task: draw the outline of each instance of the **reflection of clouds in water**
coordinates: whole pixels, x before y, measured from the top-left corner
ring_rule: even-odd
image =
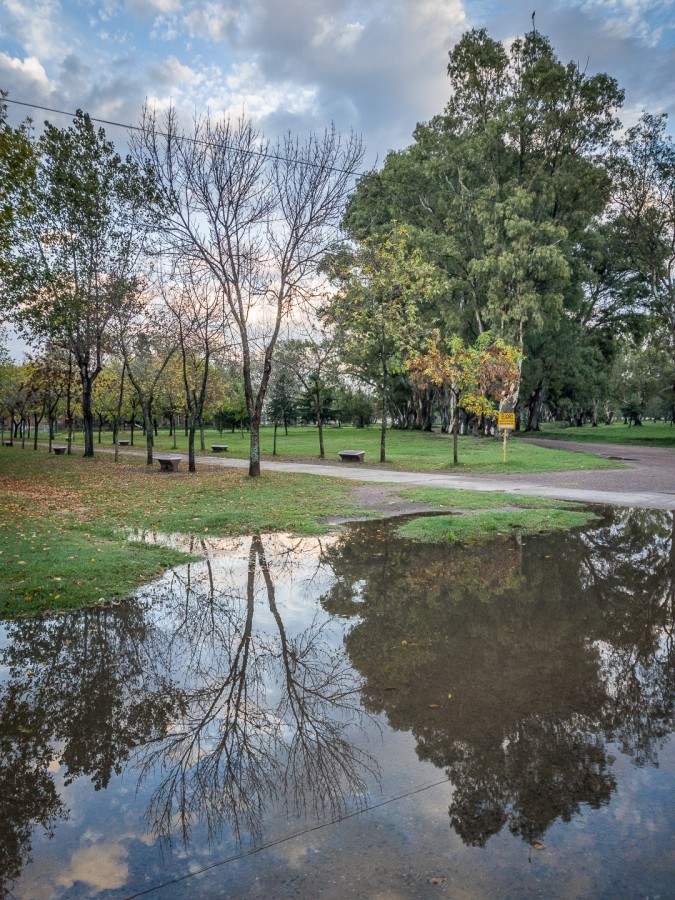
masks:
[[[96,843],[91,846],[76,850],[72,855],[68,865],[57,877],[57,884],[67,889],[71,888],[78,882],[84,883],[89,887],[98,891],[121,889],[126,882],[128,875],[128,850],[119,840],[102,843]]]

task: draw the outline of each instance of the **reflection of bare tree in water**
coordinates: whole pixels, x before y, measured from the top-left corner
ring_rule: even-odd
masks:
[[[348,741],[347,728],[359,718],[359,683],[342,651],[331,646],[326,625],[315,620],[298,634],[288,634],[277,602],[273,575],[261,536],[253,536],[250,543],[245,592],[238,594],[226,580],[225,594],[217,591],[223,580],[207,564],[205,581],[197,583],[192,572],[189,591],[176,583],[169,601],[180,622],[159,664],[176,672],[177,653],[182,653],[181,667],[190,673],[186,684],[177,691],[180,698],[169,732],[140,749],[137,761],[144,777],[160,768],[164,775],[152,798],[148,814],[149,826],[160,836],[169,840],[178,820],[184,841],[196,822],[204,822],[212,835],[228,823],[237,839],[260,836],[265,809],[280,798],[296,812],[339,815],[351,800],[358,804],[366,789],[366,775],[376,773],[375,761]],[[259,594],[263,593],[274,630],[256,627]],[[276,565],[292,566],[294,554],[275,555]]]

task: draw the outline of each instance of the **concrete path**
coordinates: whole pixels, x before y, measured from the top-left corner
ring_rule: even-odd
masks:
[[[594,444],[528,439],[537,444],[592,453],[621,461],[627,467],[622,469],[586,470],[523,474],[489,475],[456,475],[425,472],[401,472],[366,467],[359,463],[326,463],[263,461],[262,471],[303,473],[327,477],[344,478],[360,482],[397,484],[406,487],[436,487],[483,491],[506,491],[511,493],[621,506],[675,510],[675,450],[659,448],[636,448],[623,445]],[[248,460],[208,456],[196,458],[197,465],[205,465],[248,469]],[[138,455],[145,455],[138,451],[131,451]]]

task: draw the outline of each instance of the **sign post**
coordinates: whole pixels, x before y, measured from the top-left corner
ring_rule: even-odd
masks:
[[[515,428],[515,413],[498,413],[498,430],[503,429],[503,460],[506,464],[506,457],[507,433]]]

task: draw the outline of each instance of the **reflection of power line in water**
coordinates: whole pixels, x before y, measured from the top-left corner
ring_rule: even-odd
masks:
[[[224,859],[210,864],[187,874],[156,885],[128,896],[125,900],[133,900],[174,884],[178,884],[191,878],[228,863],[240,860],[305,835],[348,820],[366,812],[377,809],[449,782],[446,777],[435,781],[415,788],[375,804],[369,805],[343,816],[339,816],[332,819],[293,833]]]

